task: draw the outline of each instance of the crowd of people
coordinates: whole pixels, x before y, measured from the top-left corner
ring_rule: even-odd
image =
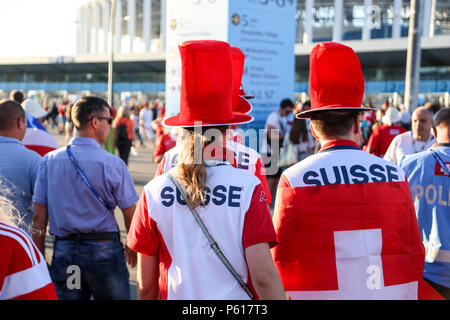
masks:
[[[419,106],[411,113],[402,106],[390,106],[387,101],[379,108],[363,103],[364,81],[360,63],[352,48],[333,42],[316,44],[310,55],[310,101],[295,103],[287,97],[268,117],[265,126],[266,138],[258,151],[248,147],[236,128],[252,121],[251,96],[246,95],[241,84],[245,57],[240,49],[219,40],[186,41],[179,46],[182,64],[182,85],[179,114],[167,117],[164,103],[158,99],[151,103],[125,103],[116,110],[100,97],[86,96],[74,101],[41,105],[17,90],[0,103],[0,256],[0,299],[131,299],[128,266],[137,268],[137,295],[142,299],[450,299],[450,182],[450,108],[431,103]],[[154,149],[153,160],[158,166],[155,176],[138,196],[128,168],[129,156],[138,148]],[[114,214],[116,206],[122,212],[127,242],[122,245],[119,227]],[[59,148],[53,136],[45,130],[49,125],[65,136],[66,146]],[[53,252],[50,266],[45,259],[47,234],[52,236]]]

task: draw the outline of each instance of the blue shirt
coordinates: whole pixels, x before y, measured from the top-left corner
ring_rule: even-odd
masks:
[[[30,229],[33,211],[32,206],[32,199],[38,168],[42,159],[39,154],[26,148],[20,141],[14,138],[4,137],[0,136],[0,194],[10,200],[21,216],[19,223],[19,227],[29,234],[31,234]]]
[[[47,131],[45,127],[44,127],[40,121],[27,112],[26,111],[27,123],[27,127],[30,128],[36,128],[42,130]]]
[[[419,227],[426,252],[424,271],[424,277],[434,282],[446,287],[450,287],[450,176],[446,176],[430,150],[428,150],[402,158],[400,165],[405,171],[411,190],[414,201]],[[450,170],[450,144],[435,144],[430,148],[435,151]]]
[[[33,201],[37,203],[47,205],[49,215],[50,233],[61,237],[76,233],[110,232],[119,231],[113,211],[108,211],[81,178],[67,154],[65,146],[45,155],[39,168]],[[72,153],[77,163],[93,186],[110,207],[125,209],[136,203],[139,198],[136,192],[133,181],[123,160],[102,149],[98,143],[92,138],[76,137],[70,141]]]

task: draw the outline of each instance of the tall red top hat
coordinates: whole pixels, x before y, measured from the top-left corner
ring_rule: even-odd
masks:
[[[243,96],[246,94],[243,91],[241,83],[243,73],[245,56],[241,50],[237,47],[231,47],[232,52],[233,64],[233,111],[244,113],[249,113],[252,109],[252,105],[247,101],[248,95],[247,97]]]
[[[311,109],[300,113],[295,117],[300,118],[310,118],[316,113],[329,110],[341,110],[345,111],[352,110],[365,111],[373,108],[366,108],[361,106],[364,92],[364,80],[359,59],[355,53],[350,47],[334,42],[318,43],[312,50],[310,56],[310,69],[309,80],[311,103]]]
[[[231,48],[229,44],[225,42],[213,40],[199,40],[197,41],[188,41],[184,42],[179,45],[182,67],[181,93],[180,100],[180,114],[168,118],[163,121],[164,125],[170,127],[186,127],[209,126],[227,125],[247,123],[252,121],[253,117],[244,113],[233,112],[232,107],[233,83],[233,66]]]

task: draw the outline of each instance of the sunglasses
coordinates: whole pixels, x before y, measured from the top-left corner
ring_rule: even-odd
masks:
[[[113,119],[113,117],[112,116],[106,117],[95,116],[87,120],[89,121],[95,118],[102,120],[107,120],[108,124],[111,125],[112,125]]]

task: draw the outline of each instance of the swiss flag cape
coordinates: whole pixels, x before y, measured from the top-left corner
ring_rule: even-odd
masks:
[[[424,259],[424,252],[409,186],[401,168],[360,150],[337,150],[329,152],[324,152],[310,157],[285,171],[279,182],[273,219],[279,242],[278,246],[273,249],[274,260],[285,288],[293,299],[417,299],[419,282],[422,278]]]

